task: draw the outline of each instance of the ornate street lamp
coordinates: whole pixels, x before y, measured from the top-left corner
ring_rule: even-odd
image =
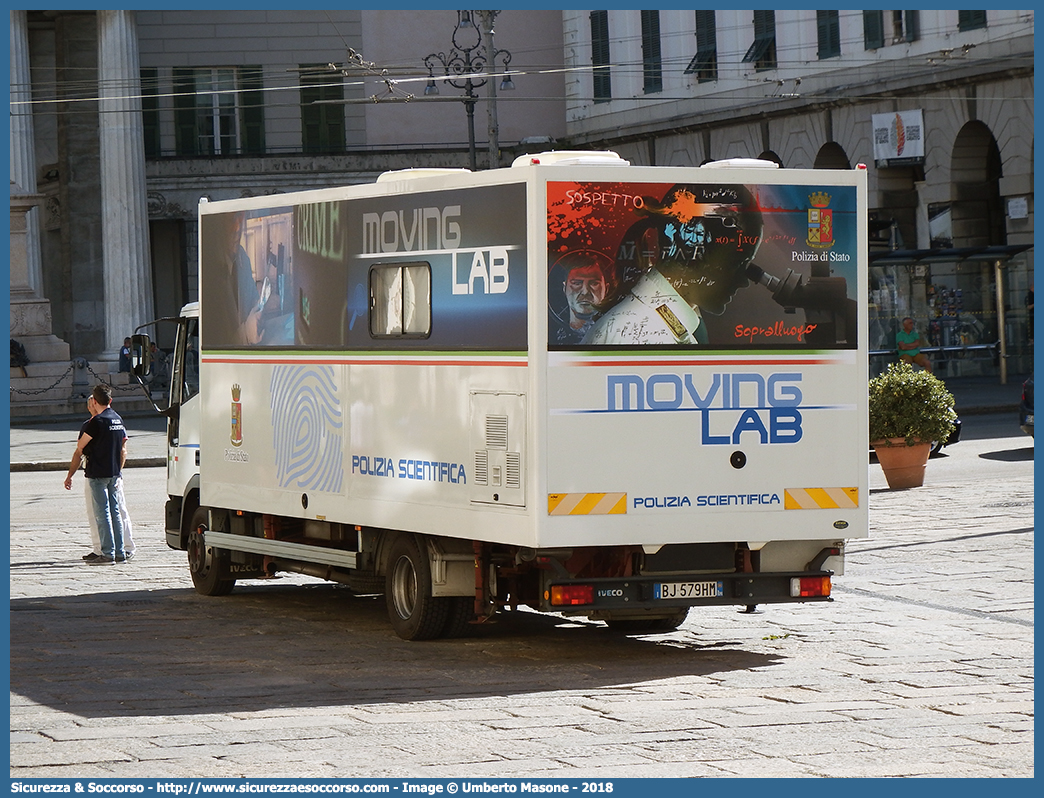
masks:
[[[474,110],[478,97],[474,90],[486,85],[488,102],[490,169],[499,163],[498,125],[496,114],[496,84],[488,70],[495,72],[499,60],[503,72],[507,73],[511,58],[509,51],[496,49],[493,44],[493,21],[500,11],[477,11],[457,10],[458,19],[452,34],[452,48],[448,53],[440,52],[430,54],[423,60],[429,71],[429,80],[424,91],[425,96],[437,95],[439,91],[435,72],[440,69],[443,75],[439,80],[464,91],[463,102],[467,111],[470,169],[477,170],[474,125]],[[501,91],[515,88],[509,75],[505,74],[500,84]]]

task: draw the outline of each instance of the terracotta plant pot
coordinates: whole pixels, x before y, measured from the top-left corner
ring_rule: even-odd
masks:
[[[889,488],[894,490],[923,486],[925,469],[931,449],[931,444],[927,442],[919,443],[912,446],[907,446],[904,438],[895,438],[888,441],[892,445],[888,445],[883,441],[875,441],[872,445],[885,475]]]

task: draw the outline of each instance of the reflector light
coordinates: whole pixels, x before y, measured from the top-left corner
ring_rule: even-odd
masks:
[[[831,592],[831,580],[829,576],[817,577],[811,577],[791,578],[791,584],[790,595],[793,597],[822,597],[829,596]]]
[[[551,590],[551,606],[558,606],[583,605],[593,603],[594,590],[593,585],[552,585]]]

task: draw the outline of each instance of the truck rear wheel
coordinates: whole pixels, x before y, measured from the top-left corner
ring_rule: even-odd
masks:
[[[229,594],[235,586],[235,579],[228,576],[230,559],[228,551],[205,546],[204,534],[208,525],[208,513],[206,507],[199,507],[194,512],[190,522],[187,544],[187,554],[190,573],[195,589],[198,593],[208,596],[221,596]]]
[[[446,599],[432,597],[432,582],[429,559],[414,535],[397,535],[392,543],[386,572],[385,595],[390,622],[397,635],[404,640],[425,640],[439,637],[445,629],[449,607]]]
[[[476,633],[478,627],[471,621],[475,618],[474,605],[475,601],[473,597],[467,596],[454,596],[447,599],[449,605],[445,627],[441,636],[447,638],[456,638],[469,637]]]

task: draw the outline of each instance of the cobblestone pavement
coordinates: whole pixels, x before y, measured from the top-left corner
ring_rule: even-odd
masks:
[[[182,555],[163,544],[163,470],[136,468],[125,479],[140,554],[129,564],[105,568],[83,566],[87,537],[82,482],[66,493],[57,472],[11,473],[11,777],[572,777],[1033,777],[1033,440],[1022,437],[963,441],[929,465],[928,483],[918,490],[888,492],[878,466],[871,465],[871,537],[853,542],[830,604],[768,607],[748,615],[729,608],[694,611],[677,633],[626,637],[591,622],[517,611],[471,639],[408,643],[393,636],[381,600],[297,576],[243,583],[226,599],[194,594]]]

